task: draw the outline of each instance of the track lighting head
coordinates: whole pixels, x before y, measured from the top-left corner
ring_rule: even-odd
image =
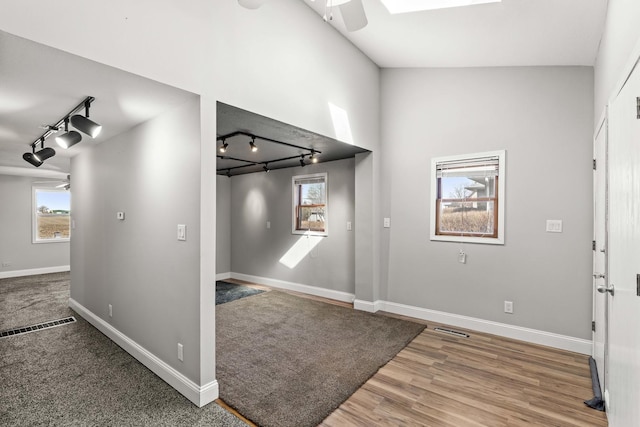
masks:
[[[49,147],[44,147],[45,138],[41,137],[40,139],[32,144],[32,153],[23,153],[23,159],[34,166],[39,167],[47,159],[54,156],[56,154],[55,150]],[[41,145],[41,149],[37,153],[35,150],[38,143]]]
[[[62,148],[67,149],[74,145],[78,143],[83,139],[80,133],[72,130],[72,131],[66,133],[55,138],[56,143]]]
[[[39,157],[38,159],[34,153],[24,153],[23,155],[23,159],[32,165],[36,167],[39,167],[44,162],[39,159]]]
[[[318,159],[316,155],[314,150],[311,150],[311,152],[310,159],[313,164],[314,162],[314,164],[318,162]]]
[[[227,169],[226,175],[229,179],[231,176],[231,174],[230,169]]]
[[[227,144],[224,139],[222,139],[222,143],[220,147],[219,148],[219,152],[224,153],[226,152],[228,146],[228,142]]]
[[[75,115],[71,117],[71,123],[75,128],[84,133],[94,138],[98,136],[102,128],[102,126],[98,124],[86,117],[79,115]]]
[[[82,137],[79,132],[75,131],[69,131],[68,128],[69,119],[68,117],[64,119],[65,127],[65,133],[61,135],[55,137],[56,143],[62,148],[67,149],[81,141]]]
[[[304,167],[306,164],[304,160],[304,155],[301,155],[300,164],[301,167]]]
[[[55,156],[56,153],[54,149],[50,147],[46,147],[34,153],[34,157],[43,162],[48,159],[54,156]]]
[[[251,138],[251,141],[249,142],[251,150],[251,152],[256,152],[258,151],[258,147],[255,144],[255,138],[253,135]]]
[[[270,173],[270,169],[268,167],[268,163],[265,163],[263,166],[263,170],[268,173],[269,171]]]
[[[86,100],[84,104],[85,112],[85,117],[77,114],[71,117],[71,123],[75,128],[84,133],[94,138],[98,136],[101,131],[102,126],[89,119],[90,112],[89,114],[90,105],[91,101]]]

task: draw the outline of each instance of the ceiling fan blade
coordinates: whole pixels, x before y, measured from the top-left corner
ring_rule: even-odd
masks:
[[[362,0],[352,0],[338,6],[344,21],[346,29],[350,32],[359,30],[365,27],[368,23]]]

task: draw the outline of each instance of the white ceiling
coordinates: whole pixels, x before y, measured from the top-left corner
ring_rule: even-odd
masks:
[[[482,4],[471,6],[391,15],[379,0],[362,0],[369,24],[361,30],[349,33],[345,29],[338,6],[333,8],[334,19],[329,24],[333,26],[379,66],[385,68],[412,67],[477,67],[510,66],[594,65],[606,15],[607,0],[503,0],[499,3]],[[324,13],[325,1],[321,0],[302,0],[322,17]]]

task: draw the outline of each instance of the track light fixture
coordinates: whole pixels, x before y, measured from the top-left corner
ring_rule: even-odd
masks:
[[[301,155],[300,164],[301,167],[304,167],[306,164],[304,160],[305,156],[303,155]]]
[[[231,176],[231,174],[230,169],[227,169],[226,176],[230,178]]]
[[[222,143],[220,147],[219,148],[219,152],[224,153],[226,152],[228,145],[229,144],[225,142],[225,139],[222,139]]]
[[[71,123],[75,128],[84,133],[94,138],[98,136],[101,131],[102,126],[89,119],[89,115],[90,101],[85,101],[84,105],[85,111],[85,117],[77,114],[71,117]]]
[[[89,119],[89,109],[90,105],[96,98],[89,96],[54,124],[41,126],[45,131],[40,137],[30,144],[33,153],[23,153],[23,159],[34,166],[39,167],[47,159],[54,156],[56,153],[54,149],[49,147],[44,148],[45,139],[61,130],[63,123],[65,133],[55,138],[57,144],[61,147],[66,149],[76,144],[81,141],[82,137],[76,130],[69,131],[69,122],[77,129],[95,138],[100,133],[102,126]],[[84,108],[86,117],[81,116],[76,114]],[[36,152],[36,146],[41,145],[41,150]]]
[[[251,150],[251,152],[256,152],[258,151],[258,147],[255,144],[255,136],[251,136],[251,141],[249,142]]]
[[[23,153],[23,159],[34,166],[37,167],[41,166],[45,160],[52,157],[56,154],[54,149],[49,147],[44,147],[45,138],[41,137],[38,141],[34,142],[32,146],[32,153]],[[38,143],[41,145],[41,149],[36,152],[36,147]]]
[[[54,137],[56,142],[61,148],[67,149],[81,141],[82,137],[79,132],[75,131],[68,131],[69,118],[65,116],[64,122],[65,128],[65,133],[62,135]]]
[[[315,154],[315,150],[312,149],[311,151],[310,158],[311,162],[314,163],[314,164],[318,162],[318,159],[316,155]]]
[[[270,170],[268,166],[268,163],[266,163],[263,165],[263,169],[266,173],[270,172]]]

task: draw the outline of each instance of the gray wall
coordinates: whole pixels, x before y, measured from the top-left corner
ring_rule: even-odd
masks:
[[[258,276],[351,293],[355,293],[355,273],[354,262],[355,244],[354,231],[346,231],[346,221],[352,221],[354,230],[359,225],[355,223],[355,159],[337,161],[286,169],[274,170],[268,173],[256,173],[231,177],[231,264],[233,272]],[[292,176],[328,172],[328,213],[329,235],[325,237],[315,237],[321,242],[291,270],[279,261],[298,241],[305,247],[308,237],[292,234]],[[267,220],[272,224],[269,230],[266,226]]]
[[[384,194],[385,206],[391,217],[388,276],[381,296],[389,301],[587,339],[591,337],[590,325],[591,317],[592,156],[593,70],[589,67],[534,67],[526,68],[431,69],[427,70],[392,69],[382,70],[382,134],[384,162],[383,180],[390,184]],[[458,243],[429,241],[430,191],[430,161],[432,157],[496,150],[507,149],[505,246],[464,244],[467,264],[457,263]],[[563,219],[564,233],[545,233],[545,219]],[[503,313],[503,300],[514,301],[514,314]]]
[[[231,273],[231,179],[225,176],[216,176],[216,195],[217,199],[216,204],[216,274]]]
[[[0,274],[7,273],[13,271],[66,266],[70,265],[70,242],[46,243],[32,244],[32,183],[46,181],[48,179],[8,175],[0,175]],[[10,267],[2,267],[2,263],[11,263]]]
[[[194,96],[193,101],[162,115],[110,140],[95,146],[72,159],[73,191],[72,210],[76,225],[71,248],[71,297],[131,339],[198,384],[200,371],[200,199],[200,116],[198,99]],[[177,241],[177,224],[187,224],[187,241]],[[177,342],[184,344],[184,363],[177,361]],[[116,218],[117,211],[125,212],[125,221]],[[108,317],[108,304],[113,305],[113,318]],[[208,305],[213,310],[213,301]]]

